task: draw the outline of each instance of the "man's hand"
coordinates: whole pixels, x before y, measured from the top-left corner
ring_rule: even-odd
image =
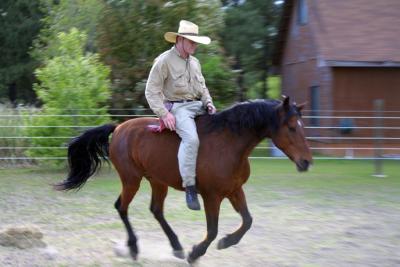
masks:
[[[168,112],[165,116],[161,118],[161,119],[165,125],[166,127],[167,128],[172,131],[175,131],[176,128],[175,127],[176,122],[175,119],[174,115],[172,113]]]
[[[212,114],[216,113],[217,110],[216,109],[214,105],[210,102],[208,102],[207,105],[207,110],[208,114]]]

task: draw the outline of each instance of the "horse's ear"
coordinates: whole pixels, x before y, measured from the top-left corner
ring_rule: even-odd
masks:
[[[290,98],[288,96],[282,95],[283,101],[283,106],[284,110],[289,110],[290,106]]]

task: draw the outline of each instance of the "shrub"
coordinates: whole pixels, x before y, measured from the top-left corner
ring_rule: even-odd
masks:
[[[267,80],[268,91],[267,92],[267,97],[270,99],[280,99],[281,97],[281,80],[280,76],[269,76]],[[262,82],[258,82],[253,86],[251,87],[247,93],[247,98],[252,99],[260,98],[263,94],[262,89],[263,91],[263,84]]]
[[[82,126],[95,126],[109,121],[106,103],[110,96],[110,83],[108,79],[110,72],[109,68],[100,63],[99,58],[97,54],[84,54],[84,45],[86,42],[86,34],[80,32],[76,29],[72,28],[69,33],[62,33],[58,34],[59,44],[58,53],[55,57],[47,59],[45,65],[41,68],[37,69],[35,73],[39,82],[34,85],[34,89],[39,99],[43,104],[41,112],[32,117],[26,121],[26,125],[41,126],[36,128],[27,128],[27,133],[31,136],[36,138],[31,139],[32,145],[38,147],[59,147],[67,142],[70,138],[56,138],[59,137],[70,137],[75,136],[83,129]],[[44,149],[32,149],[28,151],[28,155],[34,157],[65,157],[67,150],[42,148]]]

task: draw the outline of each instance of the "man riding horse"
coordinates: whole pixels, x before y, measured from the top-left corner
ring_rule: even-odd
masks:
[[[215,113],[216,109],[213,104],[212,99],[206,86],[199,61],[193,55],[197,47],[197,43],[208,45],[211,41],[208,36],[198,36],[198,26],[191,22],[181,19],[178,32],[169,32],[165,33],[164,37],[167,41],[175,44],[170,50],[166,51],[156,58],[150,72],[146,86],[145,95],[150,107],[168,129],[175,132],[180,136],[181,140],[178,153],[179,170],[182,178],[182,184],[185,189],[187,206],[193,210],[200,210],[200,205],[197,196],[196,185],[196,166],[199,144],[199,139],[194,118],[199,115],[204,114],[207,110],[209,114]]]

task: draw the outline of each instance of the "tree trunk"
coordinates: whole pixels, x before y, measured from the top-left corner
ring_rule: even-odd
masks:
[[[237,82],[237,99],[240,103],[241,102],[245,100],[245,95],[246,91],[244,87],[244,72],[241,65],[240,56],[236,54],[235,59],[234,70],[237,74],[236,82]]]
[[[10,102],[14,108],[16,107],[17,103],[17,89],[16,82],[12,82],[8,87],[8,95]]]

